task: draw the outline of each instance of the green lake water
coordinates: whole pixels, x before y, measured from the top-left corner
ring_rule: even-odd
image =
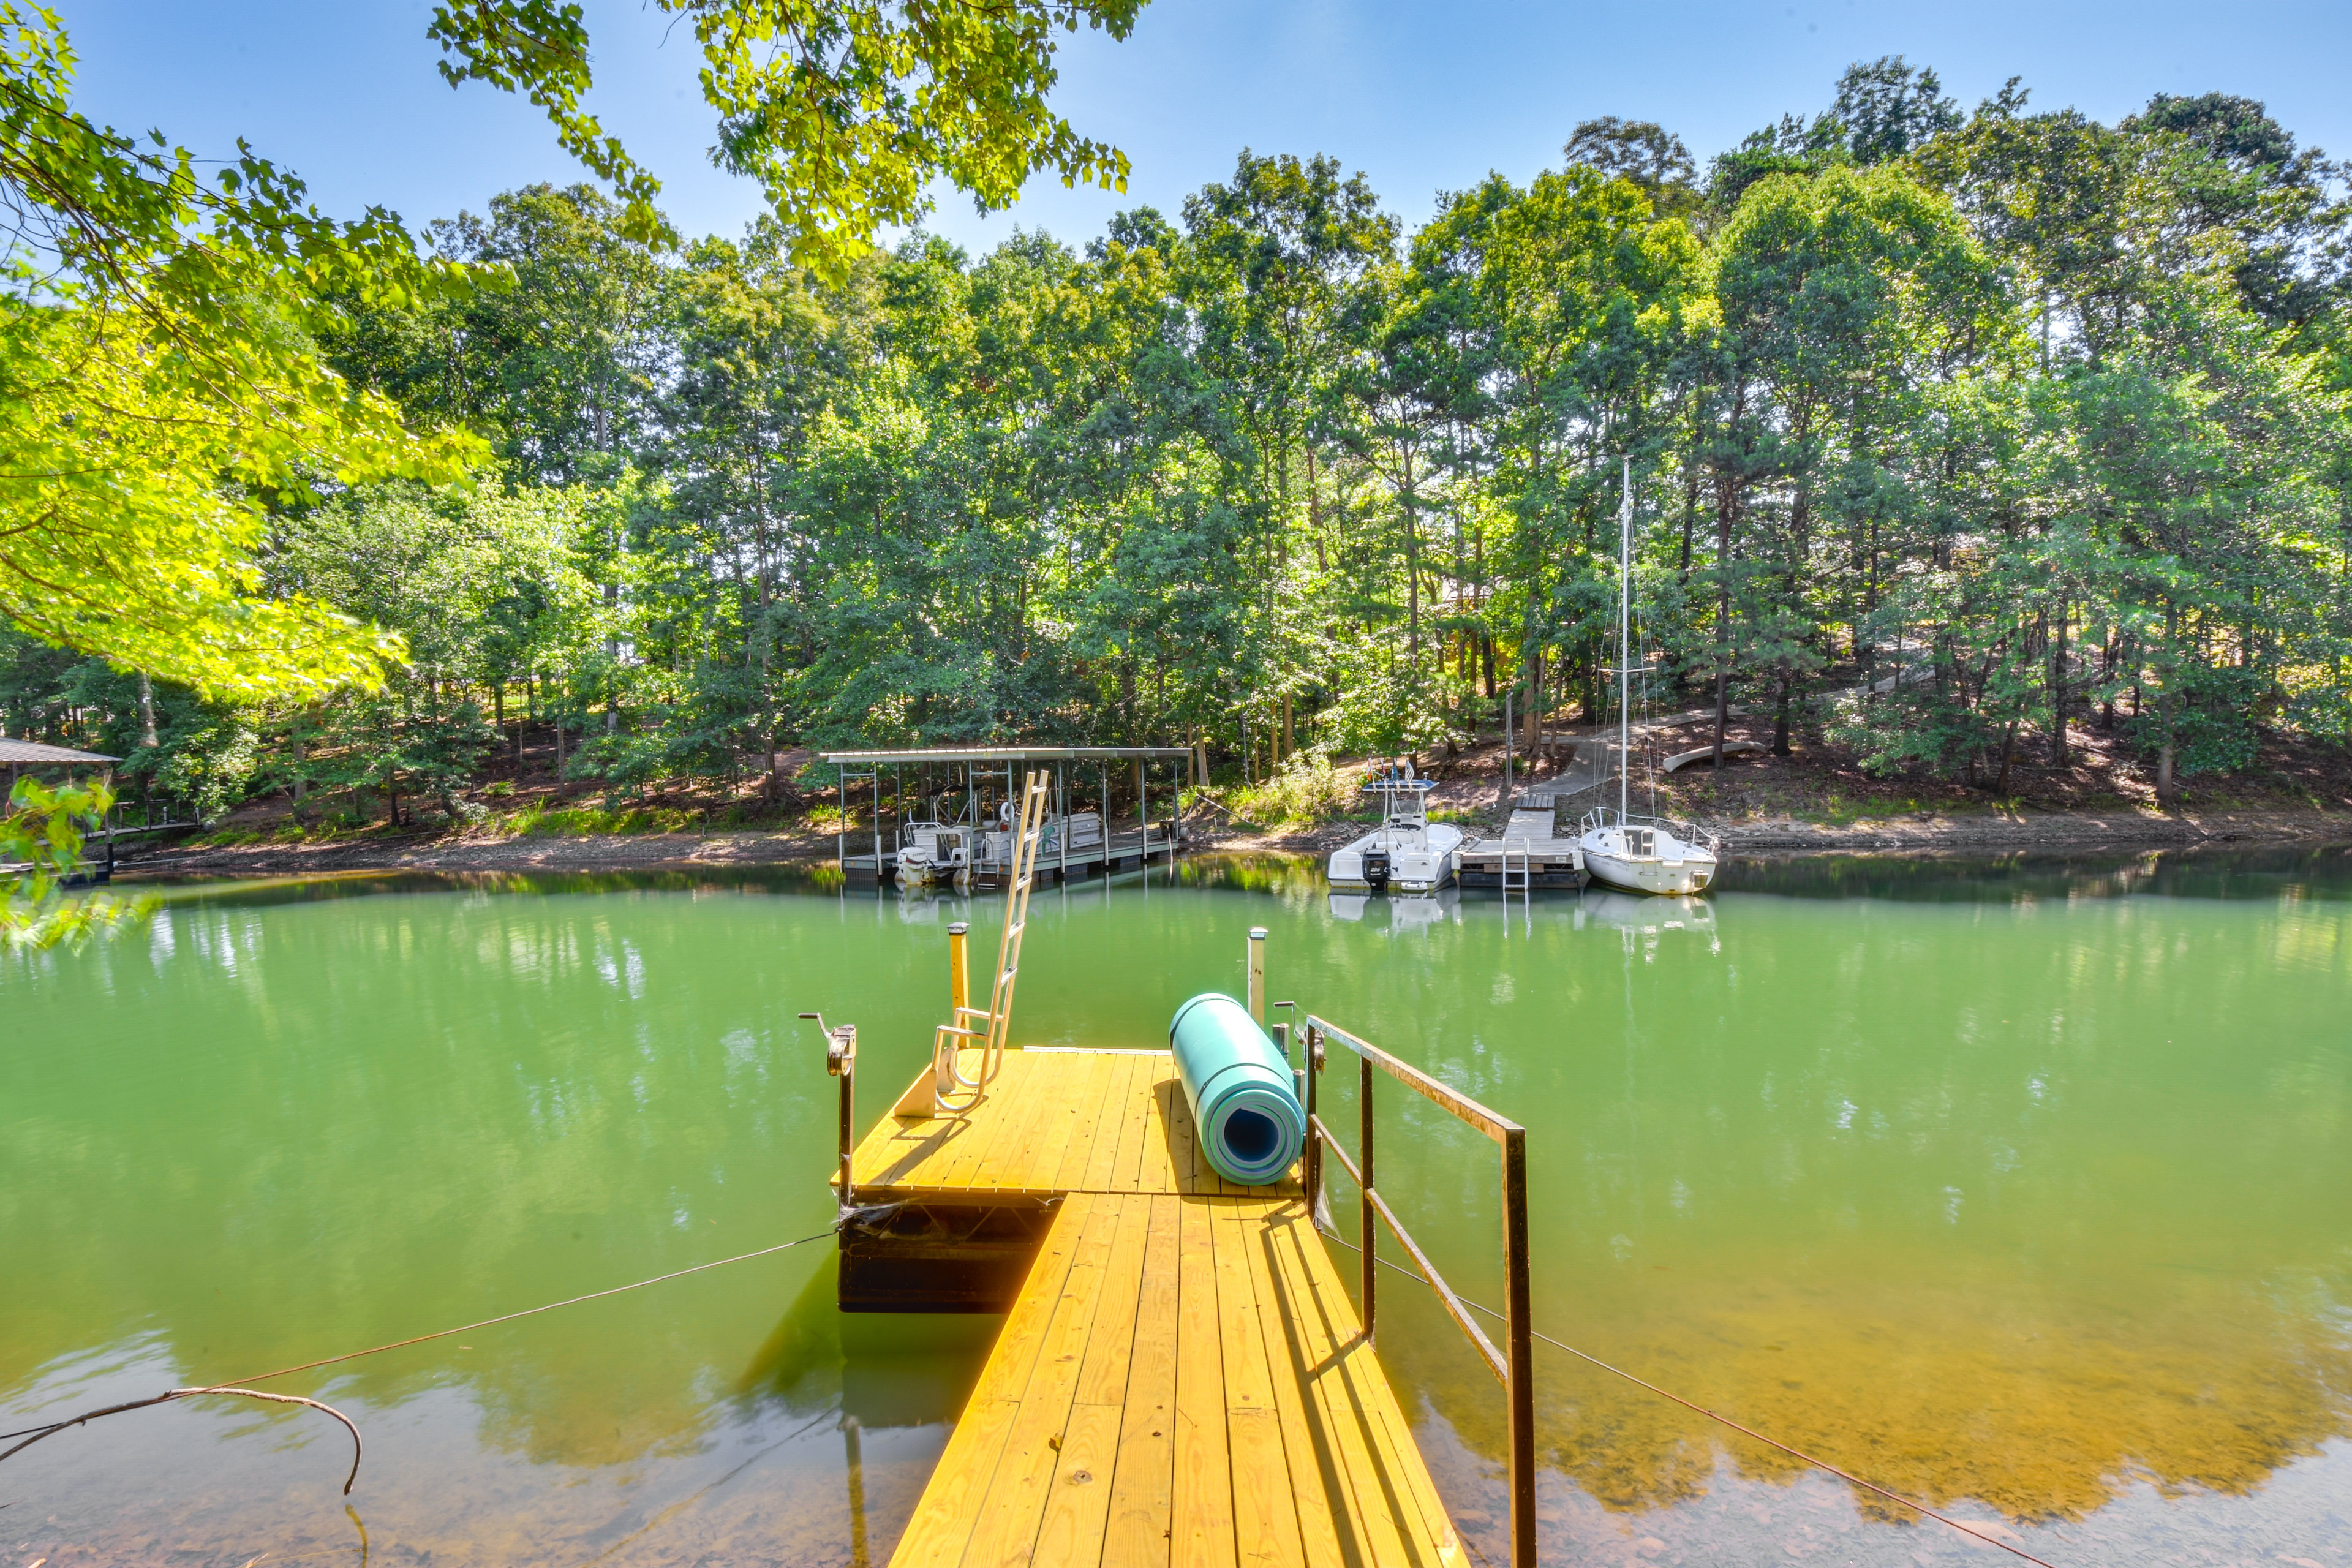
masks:
[[[1538,1327],[1713,1408],[1996,1529],[2059,1566],[2140,1562],[2352,1564],[2352,857],[2335,851],[2076,866],[1809,863],[1739,869],[1703,904],[1589,894],[1517,903],[1334,898],[1298,863],[1214,861],[1037,894],[1014,1033],[1022,1042],[1159,1046],[1173,1005],[1203,988],[1240,989],[1246,928],[1270,927],[1270,986],[1422,1065],[1528,1127]],[[177,889],[147,931],[76,954],[0,961],[0,1431],[184,1384],[218,1383],[818,1234],[829,1222],[835,1100],[808,1008],[860,1025],[866,1121],[917,1070],[946,1002],[945,922],[963,917],[992,952],[995,903],[821,888],[810,879],[403,879]],[[984,1357],[996,1320],[838,1316],[824,1243],[279,1381],[352,1415],[369,1445],[356,1489],[340,1496],[350,1443],[324,1415],[223,1400],[170,1405],[65,1433],[0,1466],[0,1563],[881,1563]],[[1935,1525],[1922,1527],[1557,1351],[1538,1346],[1547,1562],[1909,1563],[1998,1558]],[[1383,1279],[1381,1355],[1472,1545],[1497,1559],[1500,1396],[1425,1291],[1396,1273]],[[1465,1295],[1499,1300],[1496,1173],[1490,1145],[1401,1090],[1380,1102],[1381,1187]],[[1335,1121],[1351,1126],[1350,1075],[1332,1073]],[[1335,1184],[1334,1216],[1353,1236],[1354,1194]]]

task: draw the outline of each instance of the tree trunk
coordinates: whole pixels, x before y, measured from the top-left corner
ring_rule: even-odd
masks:
[[[139,744],[142,749],[158,747],[160,743],[151,679],[146,671],[141,670],[137,677],[138,707],[141,724],[141,737]]]
[[[2006,798],[2008,794],[2014,747],[2014,740],[2020,721],[2013,716],[2005,728],[1999,769],[1994,788],[1994,794]]]
[[[1716,667],[1712,768],[1717,774],[1723,770],[1728,704],[1727,696],[1730,605],[1728,558],[1731,527],[1731,504],[1727,496],[1718,501],[1717,568],[1718,579],[1718,598],[1716,634]]]
[[[1524,733],[1522,751],[1532,761],[1536,754],[1541,735],[1541,702],[1540,698],[1544,662],[1541,646],[1530,646],[1523,666],[1527,689],[1522,720]]]
[[[1792,754],[1790,743],[1790,721],[1792,680],[1785,669],[1780,675],[1777,701],[1774,738],[1770,752],[1776,756],[1785,758]]]
[[[1411,489],[1410,458],[1407,458],[1407,487],[1404,496],[1404,512],[1409,612],[1408,660],[1417,675],[1419,668],[1420,641],[1420,595],[1416,500]]]
[[[2053,767],[2063,772],[2070,766],[2066,724],[2067,717],[2064,659],[2067,622],[2067,605],[2062,597],[2055,618],[2051,658],[2051,674],[2053,730],[2051,759]]]

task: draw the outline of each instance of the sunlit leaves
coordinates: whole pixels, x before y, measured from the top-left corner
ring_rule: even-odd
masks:
[[[929,209],[929,184],[943,175],[989,211],[1010,205],[1031,174],[1050,170],[1065,181],[1124,191],[1129,163],[1115,147],[1083,136],[1045,105],[1057,76],[1057,37],[1084,26],[1126,38],[1143,0],[1011,0],[986,5],[887,0],[659,0],[662,12],[689,21],[703,54],[702,93],[720,117],[715,162],[762,184],[796,260],[836,278],[881,227],[913,223]],[[589,37],[579,5],[544,0],[442,0],[430,30],[450,58],[440,68],[453,85],[470,79],[524,94],[547,111],[563,146],[611,184],[626,204],[625,229],[638,238],[672,237],[652,203],[660,185],[581,104],[593,81]]]
[[[318,362],[310,345],[331,295],[388,309],[407,308],[467,286],[462,269],[420,258],[393,215],[373,209],[354,224],[326,219],[307,205],[302,183],[247,151],[206,183],[185,151],[94,125],[68,105],[73,54],[54,15],[0,3],[0,193],[13,248],[0,278],[0,615],[37,636],[224,696],[314,691],[372,679],[395,644],[314,602],[260,596],[256,563],[273,514],[341,488],[400,473],[454,477],[476,449],[461,438],[419,438],[383,398],[358,395]]]

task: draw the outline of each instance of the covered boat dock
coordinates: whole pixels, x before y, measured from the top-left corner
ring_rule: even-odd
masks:
[[[837,833],[840,870],[853,880],[894,882],[905,831],[929,802],[948,794],[959,797],[959,813],[980,825],[998,804],[1018,800],[1019,776],[1028,769],[1045,768],[1052,773],[1051,816],[1066,819],[1077,805],[1076,795],[1092,785],[1104,832],[1089,843],[1066,831],[1054,836],[1038,863],[1038,872],[1063,880],[1140,868],[1155,859],[1171,860],[1182,848],[1181,793],[1195,783],[1195,752],[1189,747],[1017,746],[823,752],[819,758],[837,768],[841,824]],[[1133,815],[1114,821],[1110,808],[1117,786],[1132,782]],[[975,882],[987,882],[1005,869],[979,858],[971,868]],[[867,805],[866,820],[852,825],[856,802]]]

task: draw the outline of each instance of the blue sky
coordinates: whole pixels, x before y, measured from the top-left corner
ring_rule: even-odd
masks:
[[[1656,120],[1680,133],[1702,159],[1787,110],[1817,110],[1847,62],[1895,52],[1935,68],[1966,105],[2021,75],[2042,108],[2072,104],[2104,121],[2130,112],[2156,91],[2227,90],[2261,99],[2299,140],[2352,156],[2352,101],[2341,68],[2352,47],[2352,6],[2337,4],[2029,4],[1814,0],[1626,5],[1401,4],[1329,0],[1157,0],[1125,45],[1082,34],[1066,46],[1056,105],[1085,132],[1118,142],[1136,167],[1125,197],[1037,182],[1013,211],[983,220],[948,191],[930,226],[971,247],[985,246],[1020,224],[1080,243],[1121,206],[1150,203],[1173,216],[1187,193],[1230,172],[1238,151],[1328,153],[1366,174],[1391,209],[1415,222],[1431,211],[1434,192],[1472,184],[1492,168],[1520,181],[1552,163],[1575,122],[1600,114]],[[249,0],[204,6],[180,0],[56,0],[82,58],[79,106],[125,129],[158,128],[204,156],[228,153],[238,136],[309,179],[322,206],[345,214],[381,202],[418,226],[526,182],[580,177],[530,106],[477,84],[453,92],[436,73],[425,0]],[[692,36],[636,0],[586,0],[597,48],[597,112],[665,182],[665,206],[686,232],[735,232],[759,209],[758,191],[709,168],[710,118],[697,91]]]

